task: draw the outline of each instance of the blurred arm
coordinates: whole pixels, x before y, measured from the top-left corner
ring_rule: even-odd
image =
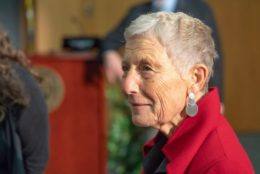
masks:
[[[27,174],[42,174],[47,164],[49,152],[49,135],[48,116],[47,109],[43,95],[40,90],[38,85],[29,72],[16,64],[15,68],[19,76],[24,83],[25,90],[29,96],[30,100],[29,106],[23,110],[21,115],[17,121],[17,132],[21,140],[22,146],[22,151],[25,169]]]

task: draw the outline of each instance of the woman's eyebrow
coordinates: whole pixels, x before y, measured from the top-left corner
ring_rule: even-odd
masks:
[[[143,58],[138,62],[145,64],[149,64],[155,67],[156,68],[160,68],[161,66],[161,65],[158,61],[151,59],[153,58],[146,57],[144,58]]]
[[[128,60],[124,59],[123,59],[121,64],[124,65],[129,65],[130,64]]]

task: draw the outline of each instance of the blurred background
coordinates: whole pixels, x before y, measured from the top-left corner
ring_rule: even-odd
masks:
[[[139,173],[141,165],[141,146],[147,139],[147,133],[142,129],[134,127],[131,122],[130,115],[124,96],[121,91],[119,84],[109,85],[105,80],[102,67],[98,58],[99,43],[118,23],[127,12],[130,7],[144,1],[138,0],[72,0],[0,0],[0,28],[8,32],[13,45],[24,50],[32,61],[39,73],[45,79],[42,85],[49,105],[51,132],[51,155],[47,170],[47,174],[56,173],[125,173]],[[259,45],[260,35],[260,0],[238,0],[234,1],[228,0],[207,0],[214,13],[219,32],[223,54],[224,70],[224,93],[225,115],[239,136],[241,142],[247,151],[254,165],[256,173],[260,173],[260,77],[260,49]]]

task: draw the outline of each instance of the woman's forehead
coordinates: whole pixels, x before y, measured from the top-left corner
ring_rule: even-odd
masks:
[[[161,67],[165,65],[165,64],[169,64],[169,58],[165,50],[165,48],[160,45],[161,46],[156,46],[156,44],[148,44],[151,43],[151,42],[147,40],[143,40],[142,42],[140,39],[140,42],[134,42],[131,43],[132,45],[128,47],[126,47],[124,56],[123,61],[123,63],[128,64],[138,64],[142,62],[146,62],[150,64],[152,64],[157,67]]]
[[[125,49],[135,50],[136,49],[153,49],[151,50],[155,49],[156,50],[161,48],[162,50],[163,46],[159,43],[159,41],[153,37],[137,36],[135,37],[134,37],[128,40],[126,43]]]
[[[166,48],[159,43],[156,39],[152,38],[143,37],[139,36],[141,37],[136,37],[131,39],[127,41],[125,48],[125,54],[124,58],[127,59],[132,59],[139,58],[144,59],[142,58],[153,59],[158,59],[158,57],[165,56],[166,52]]]

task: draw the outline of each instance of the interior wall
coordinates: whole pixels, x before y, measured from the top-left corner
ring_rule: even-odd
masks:
[[[23,48],[23,38],[22,38],[24,33],[23,32],[24,26],[22,22],[23,22],[23,15],[21,11],[22,9],[22,5],[23,1],[17,0],[1,0],[0,3],[0,29],[8,33],[9,36],[12,44],[14,46],[17,48]]]
[[[225,101],[226,115],[236,130],[242,132],[260,132],[260,93],[258,92],[260,88],[260,52],[259,48],[260,32],[260,1],[256,0],[245,1],[243,0],[230,1],[218,0],[208,0],[215,13],[218,24],[221,37],[224,55],[225,75]]]
[[[102,0],[61,0],[37,0],[36,3],[36,51],[41,52],[55,52],[61,50],[62,40],[63,36],[93,36],[102,37],[118,23],[123,15],[127,13],[128,8],[134,4],[142,1],[140,0],[127,0],[129,1],[113,0],[106,1]]]
[[[207,0],[213,9],[218,25],[224,55],[225,75],[224,85],[225,95],[225,108],[226,116],[237,131],[246,132],[260,132],[260,93],[258,92],[260,88],[260,73],[259,69],[260,61],[260,52],[258,48],[258,42],[260,39],[260,1],[256,0],[245,1],[245,0],[228,1],[220,0]],[[36,12],[37,26],[36,35],[37,51],[41,52],[60,51],[62,38],[67,35],[89,35],[102,37],[117,24],[130,6],[143,1],[139,0],[129,0],[127,1],[113,0],[106,1],[102,0],[76,0],[72,1],[68,0],[38,0],[36,6],[37,8]]]
[[[52,52],[60,50],[62,38],[66,35],[76,35],[82,33],[82,28],[77,22],[79,14],[80,9],[79,0],[69,1],[71,0],[40,0],[36,2],[36,35],[35,33],[36,39],[36,51],[41,52]]]

